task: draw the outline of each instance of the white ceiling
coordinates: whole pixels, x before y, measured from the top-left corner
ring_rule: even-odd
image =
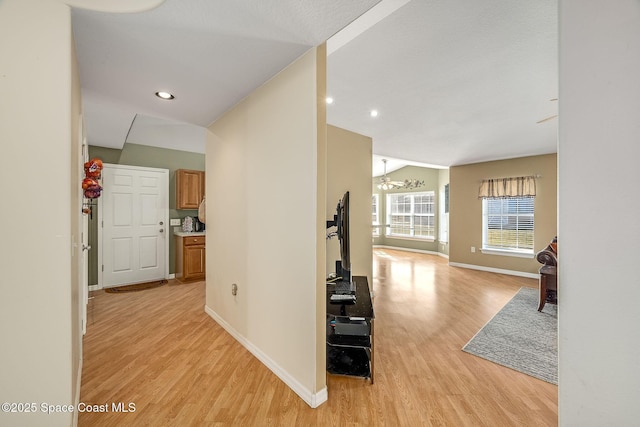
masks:
[[[161,6],[146,12],[117,14],[75,9],[72,13],[89,144],[118,148],[129,142],[204,153],[202,129],[314,45],[318,45],[358,18],[328,41],[328,94],[336,101],[327,108],[328,123],[373,137],[374,175],[382,174],[381,158],[410,160],[418,163],[444,166],[556,152],[557,120],[535,123],[557,112],[557,70],[557,0],[492,0],[474,1],[379,0],[166,0]],[[153,96],[157,90],[169,90],[177,97],[167,102]],[[380,115],[373,119],[368,112],[375,107]]]

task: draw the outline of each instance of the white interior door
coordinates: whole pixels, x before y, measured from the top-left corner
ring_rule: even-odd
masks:
[[[102,246],[103,263],[102,280],[103,287],[139,283],[168,278],[168,253],[169,243],[167,234],[168,228],[168,170],[118,165],[104,165],[102,176],[103,191],[102,196]]]
[[[81,281],[80,279],[81,287],[80,295],[82,319],[82,335],[86,334],[87,320],[87,307],[89,299],[89,287],[88,280],[89,272],[88,264],[89,266],[88,252],[91,248],[88,243],[88,216],[83,213],[82,218],[81,249],[82,256]]]

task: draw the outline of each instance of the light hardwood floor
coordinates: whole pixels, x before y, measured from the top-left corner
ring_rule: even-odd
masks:
[[[552,426],[557,425],[557,386],[542,381],[462,352],[461,348],[522,286],[537,287],[537,280],[450,267],[445,258],[386,249],[374,249],[375,385],[363,379],[328,376],[329,401],[314,410],[308,406],[204,312],[205,283],[180,284],[172,281],[161,288],[126,294],[93,293],[88,310],[88,327],[84,342],[84,358],[80,401],[88,404],[135,403],[135,412],[80,413],[79,426],[200,426],[219,425],[258,426],[271,425],[294,426]]]

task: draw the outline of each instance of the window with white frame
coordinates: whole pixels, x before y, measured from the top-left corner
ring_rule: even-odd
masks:
[[[386,199],[387,213],[387,220],[386,235],[394,237],[415,238],[420,239],[431,240],[435,239],[435,191],[428,191],[426,192],[404,193],[388,194]]]
[[[483,250],[498,251],[527,254],[533,254],[534,236],[534,197],[510,197],[508,198],[489,198],[483,199]]]
[[[372,232],[373,236],[380,236],[379,208],[379,194],[372,194]]]

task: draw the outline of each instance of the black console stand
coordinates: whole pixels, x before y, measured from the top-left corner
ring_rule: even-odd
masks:
[[[327,370],[330,374],[354,376],[368,378],[373,385],[374,363],[374,313],[367,278],[363,276],[353,276],[356,300],[354,304],[336,304],[330,302],[330,297],[335,291],[335,284],[327,284]]]

